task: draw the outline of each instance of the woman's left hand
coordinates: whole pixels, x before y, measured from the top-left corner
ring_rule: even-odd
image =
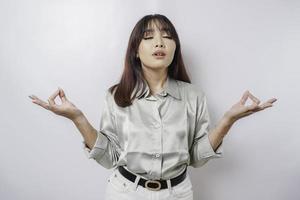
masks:
[[[277,100],[276,98],[272,98],[265,102],[261,104],[260,105],[260,100],[254,96],[247,90],[248,91],[245,91],[240,101],[233,105],[230,110],[226,112],[224,116],[230,121],[233,122],[237,121],[237,120],[254,113],[265,109],[266,108],[274,106],[272,104]],[[248,97],[253,101],[252,105],[247,106],[245,104],[248,98]]]

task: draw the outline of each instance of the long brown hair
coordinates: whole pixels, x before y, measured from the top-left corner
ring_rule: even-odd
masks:
[[[172,38],[176,44],[176,49],[174,55],[173,61],[168,67],[168,76],[174,79],[179,80],[186,82],[191,83],[190,79],[186,71],[182,57],[181,51],[181,47],[179,38],[174,26],[171,22],[166,16],[159,14],[153,14],[145,16],[139,20],[133,29],[130,36],[126,53],[124,69],[119,83],[114,85],[109,88],[109,92],[114,94],[114,99],[117,105],[122,107],[131,106],[133,99],[137,97],[138,92],[142,89],[141,95],[146,88],[145,78],[143,76],[141,63],[140,59],[136,56],[138,52],[138,48],[140,43],[143,38],[145,30],[150,25],[152,21],[161,25],[163,30],[165,30]],[[115,88],[116,89],[115,94],[114,92]],[[133,94],[134,90],[136,92]]]

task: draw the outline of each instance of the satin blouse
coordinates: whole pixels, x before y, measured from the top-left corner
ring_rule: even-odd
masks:
[[[97,130],[97,138],[94,146],[91,150],[83,140],[83,147],[86,154],[89,159],[93,159],[108,170],[122,165],[128,170],[141,176],[147,179],[169,179],[175,177],[181,173],[187,166],[191,166],[195,168],[203,166],[210,159],[223,157],[223,140],[214,152],[208,137],[210,126],[210,118],[205,94],[202,89],[198,88],[193,84],[177,80],[167,76],[163,89],[160,93],[151,95],[148,83],[147,90],[139,97],[135,98],[132,105],[124,108],[117,105],[111,93],[107,89],[102,110],[99,130]]]

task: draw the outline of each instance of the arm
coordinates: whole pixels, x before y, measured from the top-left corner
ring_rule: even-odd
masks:
[[[77,117],[76,118],[72,120],[75,125],[78,129],[80,133],[81,133],[83,137],[85,142],[90,149],[94,146],[97,138],[97,130],[93,127],[92,126],[84,115],[83,113]]]
[[[99,130],[94,129],[83,115],[77,118],[73,121],[81,133],[84,139],[83,143],[83,147],[84,151],[89,159],[93,159],[104,167],[108,169],[115,167],[118,161],[121,150],[121,145],[120,147],[116,126],[114,110],[112,105],[114,100],[112,95],[107,90],[105,97],[104,103],[101,114]]]
[[[120,153],[120,146],[115,126],[115,118],[112,110],[112,106],[113,98],[107,89],[101,117],[99,131],[92,127],[80,109],[79,109],[71,102],[67,98],[63,90],[60,87],[55,93],[50,96],[48,100],[49,104],[34,95],[29,96],[32,100],[32,102],[44,108],[53,112],[58,115],[66,117],[72,121],[78,129],[82,135],[84,139],[83,144],[84,150],[89,158],[93,158],[95,160],[100,164],[106,168],[112,168],[117,164]],[[55,99],[58,94],[61,99],[62,105],[55,104]]]
[[[82,135],[84,139],[83,144],[84,150],[89,158],[91,158],[95,160],[104,167],[108,169],[112,168],[116,165],[119,156],[118,141],[117,137],[114,132],[114,128],[112,124],[113,123],[110,119],[110,113],[109,115],[106,105],[106,101],[102,114],[100,125],[100,131],[98,131],[94,128],[91,125],[83,114],[72,120]]]
[[[214,151],[216,151],[217,148],[221,143],[223,139],[233,124],[234,122],[227,117],[225,116],[223,116],[223,117],[214,129],[211,130],[208,137],[209,137],[209,140]]]
[[[234,123],[235,122],[240,119],[247,116],[259,111],[266,109],[264,108],[272,107],[274,102],[278,99],[272,98],[262,104],[260,104],[260,100],[258,99],[254,96],[247,90],[248,91],[245,91],[240,101],[235,104],[225,113],[223,117],[217,125],[211,132],[210,130],[209,138],[212,148],[213,146],[214,151],[219,145],[222,141],[224,137]],[[248,106],[244,105],[247,100],[249,96],[252,101],[253,101],[252,105]]]
[[[189,165],[195,168],[200,167],[207,163],[210,159],[217,158],[222,158],[224,153],[223,152],[223,143],[221,135],[219,130],[221,126],[216,127],[214,131],[210,128],[210,116],[208,110],[207,101],[206,97],[202,91],[197,98],[197,105],[195,119],[195,123],[193,143],[190,150],[190,161]],[[213,147],[212,142],[214,143],[214,149]]]

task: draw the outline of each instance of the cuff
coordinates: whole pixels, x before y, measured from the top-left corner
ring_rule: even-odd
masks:
[[[93,148],[91,149],[88,147],[85,141],[82,141],[82,146],[85,154],[89,159],[93,158],[94,159],[97,157],[102,156],[100,155],[104,154],[108,144],[108,140],[106,136],[104,135],[99,131],[97,131],[97,136],[96,141]]]
[[[223,157],[223,139],[220,144],[215,151],[214,151],[212,146],[209,140],[208,134],[205,135],[205,136],[201,138],[198,142],[202,144],[200,145],[199,146],[199,152],[202,152],[201,157],[207,158],[205,157],[211,157],[218,158]]]

